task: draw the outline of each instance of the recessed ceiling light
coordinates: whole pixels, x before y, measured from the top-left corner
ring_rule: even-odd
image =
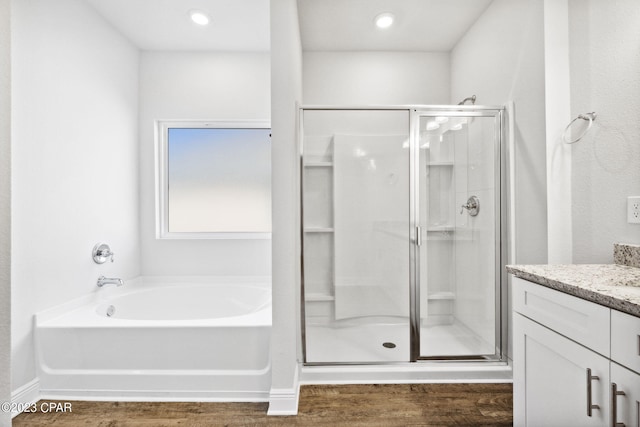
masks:
[[[199,10],[192,10],[188,13],[191,19],[194,23],[199,25],[204,26],[209,24],[210,20],[209,16],[205,13]]]
[[[387,12],[380,14],[376,16],[374,20],[375,24],[378,28],[384,29],[389,27],[393,24],[395,16],[391,13]]]

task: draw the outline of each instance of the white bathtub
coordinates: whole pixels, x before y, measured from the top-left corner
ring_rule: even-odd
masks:
[[[201,278],[181,279],[141,278],[126,283],[121,287],[108,286],[86,297],[36,315],[36,349],[42,397],[87,399],[130,400],[267,401],[270,388],[271,295],[269,282],[238,278]]]

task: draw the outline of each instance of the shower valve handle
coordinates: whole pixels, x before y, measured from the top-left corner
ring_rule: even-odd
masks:
[[[472,196],[467,200],[466,204],[461,205],[461,209],[460,214],[463,214],[465,209],[467,210],[470,216],[477,216],[479,212],[480,205],[479,200],[476,196]]]
[[[104,243],[99,243],[94,246],[92,253],[93,259],[97,264],[102,264],[110,258],[110,262],[114,262],[114,254],[108,245]]]

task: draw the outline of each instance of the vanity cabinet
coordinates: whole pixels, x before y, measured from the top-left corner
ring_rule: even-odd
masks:
[[[615,310],[611,310],[611,395],[611,404],[614,409],[612,416],[612,425],[640,427],[640,318],[623,313]],[[615,416],[615,424],[613,421]]]
[[[631,329],[629,324],[640,327],[640,319],[513,276],[513,302],[514,426],[640,426],[638,417],[640,412],[640,374],[635,363],[640,362],[640,337],[640,330]]]
[[[514,329],[518,334],[514,342],[514,426],[605,426],[609,410],[607,389],[609,370],[609,362],[606,358],[519,314],[514,314]],[[591,392],[590,400],[591,406],[589,413],[587,407],[589,388]],[[586,379],[590,374],[590,381]]]

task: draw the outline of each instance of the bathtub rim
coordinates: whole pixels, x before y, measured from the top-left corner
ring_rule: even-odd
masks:
[[[271,326],[271,303],[253,313],[222,318],[179,320],[175,319],[155,320],[121,319],[102,316],[95,311],[98,306],[105,303],[108,298],[145,290],[156,286],[195,285],[209,284],[213,286],[218,285],[250,285],[271,290],[271,278],[264,276],[139,276],[132,279],[127,279],[122,287],[95,288],[90,292],[82,296],[37,312],[34,316],[34,326],[39,328],[60,327],[94,328],[109,327],[192,327],[235,326],[240,327]],[[76,317],[96,318],[94,322],[86,323],[78,323]]]

